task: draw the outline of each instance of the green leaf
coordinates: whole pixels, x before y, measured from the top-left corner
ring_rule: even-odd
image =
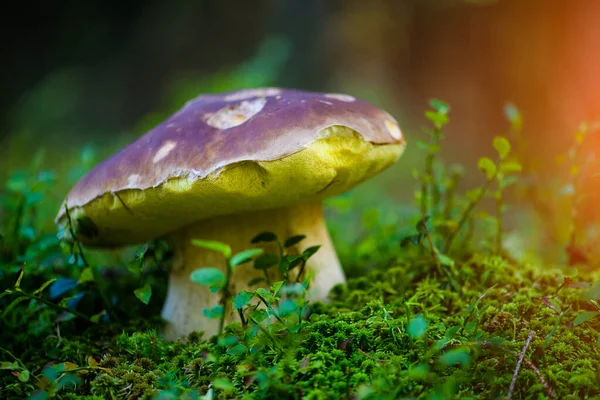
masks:
[[[262,297],[265,301],[270,302],[273,298],[272,294],[266,289],[264,288],[258,288],[255,292],[257,296],[258,296]]]
[[[16,362],[11,362],[3,361],[5,362],[0,362],[0,370],[16,370],[20,369],[20,368],[19,364],[15,361]]]
[[[79,277],[78,282],[79,284],[94,280],[93,272],[91,268],[92,267],[88,267],[84,269],[83,269]]]
[[[506,117],[511,124],[512,128],[516,131],[520,131],[522,127],[522,118],[520,113],[518,109],[514,104],[510,103],[506,103],[504,107],[504,112]]]
[[[272,232],[261,232],[252,239],[251,242],[253,244],[263,242],[274,242],[278,239],[276,234]]]
[[[442,365],[447,366],[452,366],[458,364],[464,367],[468,366],[471,360],[471,357],[467,348],[457,347],[459,348],[450,349],[440,356],[439,360]]]
[[[230,264],[234,267],[245,263],[251,261],[253,257],[264,253],[264,249],[256,248],[254,249],[248,249],[234,255],[231,259]]]
[[[449,117],[445,114],[443,114],[438,112],[430,111],[425,111],[425,116],[428,120],[432,122],[436,128],[440,129],[449,122]]]
[[[416,339],[422,338],[425,334],[427,329],[428,324],[426,319],[421,315],[416,315],[409,323],[407,329],[408,334],[411,338]]]
[[[4,309],[0,315],[7,315],[18,305],[25,300],[27,300],[27,298],[22,296],[15,299]]]
[[[279,304],[278,308],[278,312],[281,317],[285,317],[289,315],[291,315],[297,312],[298,308],[298,306],[295,301],[294,301],[290,299],[285,299]]]
[[[230,258],[232,253],[231,247],[228,245],[218,241],[210,241],[204,240],[194,239],[190,242],[195,246],[200,247],[215,251],[220,253],[226,258]]]
[[[522,170],[522,166],[519,162],[515,161],[509,161],[501,163],[500,167],[500,171],[506,173],[521,172]]]
[[[264,277],[258,277],[253,279],[248,283],[248,286],[254,286],[266,280],[265,279]]]
[[[415,227],[418,233],[424,234],[427,233],[428,229],[426,224],[430,217],[429,216],[425,216],[418,221]]]
[[[511,150],[511,145],[509,141],[509,140],[504,137],[500,136],[496,136],[493,140],[493,146],[497,152],[501,160],[503,160],[507,157]]]
[[[264,253],[258,257],[255,261],[254,264],[254,268],[260,270],[267,269],[278,264],[280,260],[279,256],[275,254],[269,253]]]
[[[446,255],[441,253],[438,251],[436,251],[437,255],[437,257],[441,265],[449,267],[454,267],[455,263],[453,259]]]
[[[488,179],[492,179],[495,175],[497,170],[496,165],[490,158],[486,157],[481,157],[478,162],[478,168],[485,174]]]
[[[241,356],[247,353],[248,349],[248,347],[242,344],[237,344],[227,350],[227,354],[235,356]]]
[[[573,322],[573,325],[576,326],[591,320],[598,316],[600,312],[596,311],[584,311],[584,312],[578,315]]]
[[[437,99],[430,99],[429,102],[430,106],[439,113],[443,114],[447,114],[450,110],[450,108],[449,104],[441,100]]]
[[[50,279],[43,284],[36,290],[32,293],[35,295],[39,294],[40,293],[47,288],[50,284],[51,284],[58,280],[56,279]]]
[[[273,283],[270,287],[270,291],[273,293],[276,297],[281,287],[283,286],[284,282],[285,281],[280,281]]]
[[[226,378],[218,378],[212,381],[212,386],[217,389],[224,390],[234,390],[235,388],[233,384]]]
[[[303,260],[307,260],[311,257],[319,250],[321,246],[319,245],[315,245],[317,246],[313,246],[309,247],[303,251],[302,256],[305,259]]]
[[[242,291],[238,292],[234,299],[233,304],[234,309],[238,309],[242,308],[248,304],[252,299],[254,297],[254,293],[244,290],[240,290]]]
[[[268,317],[266,310],[262,309],[256,309],[251,312],[249,317],[258,323],[259,323],[267,319]]]
[[[190,280],[195,283],[216,288],[216,287],[221,288],[225,285],[226,281],[226,277],[219,269],[213,268],[201,268],[193,271],[190,275]]]
[[[284,243],[284,247],[286,248],[291,247],[299,243],[307,237],[304,235],[296,235],[287,239]]]
[[[20,372],[18,376],[17,376],[20,382],[25,383],[29,381],[30,376],[30,372],[28,370],[24,370]]]
[[[500,181],[499,184],[499,188],[502,190],[518,182],[518,178],[515,176],[508,176]]]
[[[475,202],[479,201],[479,200],[482,195],[482,189],[480,188],[474,188],[476,189],[472,189],[466,192],[465,195],[471,202]]]
[[[19,291],[21,290],[20,287],[24,275],[25,269],[25,265],[23,265],[20,269],[18,273],[17,279],[15,284],[14,288]]]
[[[146,284],[140,288],[134,290],[134,295],[143,303],[147,305],[148,304],[152,294],[152,287],[148,284]]]
[[[202,311],[204,316],[208,318],[213,319],[221,318],[224,314],[224,306],[222,305],[218,305],[211,308],[204,308]]]

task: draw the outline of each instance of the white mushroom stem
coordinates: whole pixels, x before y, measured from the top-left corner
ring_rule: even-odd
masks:
[[[193,331],[204,331],[206,338],[218,333],[219,319],[210,319],[204,316],[203,309],[213,307],[220,303],[223,293],[211,294],[208,287],[190,282],[190,275],[194,270],[204,267],[218,268],[226,273],[226,261],[220,253],[192,245],[192,239],[220,241],[231,246],[233,254],[254,247],[262,247],[269,252],[274,252],[272,245],[266,244],[253,245],[249,242],[260,232],[268,231],[276,233],[281,241],[295,235],[306,235],[306,238],[294,247],[288,249],[289,253],[301,252],[310,246],[321,245],[320,249],[307,262],[304,272],[311,271],[315,274],[310,284],[308,297],[312,300],[324,300],[332,287],[337,284],[345,282],[345,277],[324,221],[321,202],[219,217],[204,221],[178,231],[168,238],[174,248],[175,256],[162,316],[167,322],[165,336],[170,339],[175,339],[186,335]],[[240,290],[254,291],[258,286],[251,287],[247,284],[254,278],[264,277],[264,271],[253,269],[252,262],[235,268],[229,287],[234,296]],[[282,279],[275,266],[269,270],[271,282]],[[226,308],[226,323],[239,317]]]

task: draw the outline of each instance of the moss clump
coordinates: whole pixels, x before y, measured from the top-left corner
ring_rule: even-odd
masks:
[[[465,198],[453,197],[456,180],[437,184],[435,156],[448,107],[434,102],[436,109],[429,116],[435,127],[417,199],[422,212],[407,218],[415,228],[401,230],[378,219],[376,212],[366,212],[363,221],[371,234],[341,252],[355,276],[332,289],[328,303],[305,303],[305,283],[276,283],[247,294],[237,307],[245,319],[226,326],[221,336],[208,338],[196,331],[185,340],[170,342],[159,336],[163,324],[157,316],[165,296],[171,251],[160,242],[145,245],[123,262],[90,257],[77,243],[58,242],[55,235],[35,231],[30,204],[37,199],[31,186],[10,184],[15,189],[3,201],[15,224],[0,245],[0,398],[15,399],[238,399],[394,399],[501,398],[507,395],[524,347],[525,351],[512,398],[600,398],[600,282],[594,268],[582,268],[577,275],[568,268],[514,260],[511,253],[494,245],[502,238],[498,216],[493,231],[470,229],[473,213],[485,190],[478,191]],[[516,167],[508,157],[510,149],[503,140],[494,142],[501,161],[481,161],[485,177],[484,190],[508,183],[497,172]],[[298,264],[289,254],[280,258]],[[259,298],[263,308],[253,306]]]

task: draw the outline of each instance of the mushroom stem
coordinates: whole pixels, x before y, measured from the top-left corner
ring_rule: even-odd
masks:
[[[190,282],[190,274],[196,269],[204,267],[220,268],[224,273],[226,269],[226,260],[219,253],[192,245],[192,239],[210,240],[219,241],[230,245],[234,254],[249,248],[260,246],[267,252],[277,253],[276,246],[266,243],[254,245],[249,242],[259,233],[266,231],[274,232],[282,241],[294,235],[306,235],[305,239],[298,244],[286,250],[290,253],[299,253],[310,246],[321,245],[320,249],[308,260],[305,270],[315,274],[310,284],[308,296],[311,300],[324,300],[332,287],[336,284],[345,282],[345,277],[326,227],[321,202],[260,211],[256,211],[219,217],[203,221],[176,232],[168,238],[174,248],[175,256],[170,277],[166,301],[161,315],[167,322],[164,334],[169,339],[175,339],[186,335],[193,331],[205,331],[205,338],[218,333],[219,320],[205,317],[202,310],[219,304],[223,293],[211,294],[208,287]],[[234,295],[241,290],[253,291],[265,283],[251,287],[247,284],[254,278],[264,277],[264,271],[254,269],[251,262],[235,268],[229,288]],[[268,270],[271,282],[283,279],[276,266]],[[225,308],[226,322],[239,318],[233,310]]]

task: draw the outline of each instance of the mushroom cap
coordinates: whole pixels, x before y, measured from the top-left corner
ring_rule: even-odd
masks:
[[[96,246],[107,247],[141,243],[162,236],[198,221],[222,215],[280,207],[320,200],[344,192],[393,164],[405,149],[405,140],[395,119],[386,112],[352,96],[270,88],[260,88],[200,96],[190,101],[176,113],[144,135],[95,167],[72,188],[56,218],[57,225],[65,227],[67,223],[66,207],[78,239],[84,243]]]

